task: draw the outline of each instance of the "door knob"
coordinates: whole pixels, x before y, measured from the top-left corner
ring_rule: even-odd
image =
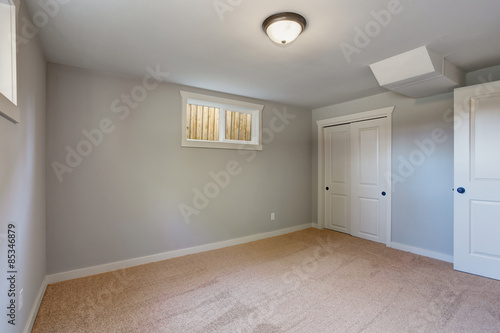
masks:
[[[382,194],[382,196],[386,196],[387,193],[384,191],[380,194]]]
[[[326,187],[327,192],[329,189],[329,187]]]
[[[459,187],[458,189],[457,187],[457,192],[461,194],[465,193],[466,192],[465,188],[461,187]]]

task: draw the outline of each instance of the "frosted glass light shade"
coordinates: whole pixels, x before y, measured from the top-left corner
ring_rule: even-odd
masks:
[[[281,13],[273,15],[269,17],[264,21],[263,25],[263,29],[271,40],[276,43],[284,45],[289,43],[295,40],[302,32],[306,26],[306,21],[304,17],[300,15],[295,13],[288,13]]]

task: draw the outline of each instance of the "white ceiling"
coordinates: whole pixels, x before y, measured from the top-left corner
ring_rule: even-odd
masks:
[[[387,27],[381,27],[380,32],[348,63],[340,47],[342,42],[354,45],[355,29],[372,25],[374,20],[371,12],[383,10],[396,0],[137,0],[51,0],[62,3],[57,12],[39,32],[47,59],[52,62],[96,70],[139,76],[146,75],[146,67],[159,65],[168,75],[165,79],[170,82],[306,107],[310,109],[372,95],[386,90],[379,87],[368,65],[391,56],[425,45],[444,56],[466,72],[500,64],[500,0],[400,0],[401,13],[393,15]],[[265,35],[261,28],[262,21],[269,15],[284,11],[296,11],[308,19],[308,28],[295,42],[285,47],[275,45]],[[47,0],[24,0],[32,16],[44,9],[39,5]],[[220,18],[214,7],[215,2],[235,5]]]

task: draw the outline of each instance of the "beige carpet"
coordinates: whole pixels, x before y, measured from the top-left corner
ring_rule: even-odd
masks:
[[[303,231],[234,247],[188,256],[70,281],[49,285],[39,311],[33,332],[239,332],[500,332],[500,282],[453,271],[451,264],[387,248],[383,245],[324,230],[307,229]]]

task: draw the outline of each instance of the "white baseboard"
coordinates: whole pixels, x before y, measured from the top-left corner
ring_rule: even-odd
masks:
[[[297,231],[303,230],[312,227],[311,223],[302,225],[254,235],[194,247],[167,252],[154,255],[137,258],[116,262],[80,269],[49,275],[46,277],[48,285],[49,284],[84,277],[92,275],[104,273],[120,269],[136,266],[183,256],[227,247],[246,243],[263,239],[282,235]]]
[[[45,277],[40,288],[33,305],[29,315],[28,320],[24,329],[23,333],[29,333],[31,332],[40,306],[44,295],[48,284],[48,280],[47,277]]]
[[[423,256],[447,262],[453,263],[453,256],[446,254],[429,250],[424,249],[407,245],[399,243],[393,242],[392,241],[390,247],[399,250],[412,253]]]
[[[317,223],[312,223],[312,228],[319,229],[324,229]]]

